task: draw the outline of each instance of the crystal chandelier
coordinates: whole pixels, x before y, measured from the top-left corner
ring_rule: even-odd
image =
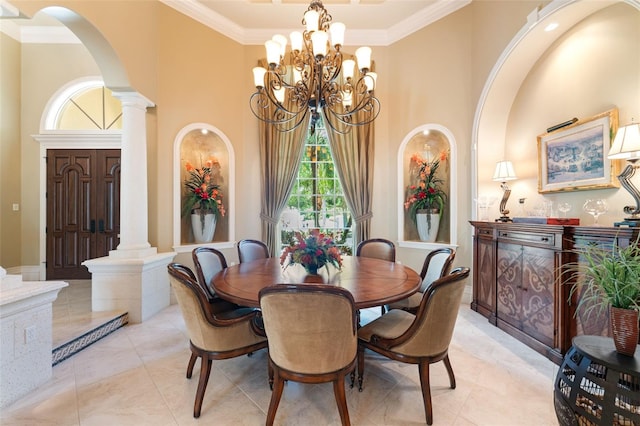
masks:
[[[274,125],[276,129],[282,132],[292,131],[302,124],[310,113],[312,131],[323,110],[325,122],[333,131],[343,134],[348,133],[352,126],[360,126],[373,122],[380,112],[380,101],[373,95],[377,74],[371,71],[371,49],[363,46],[356,50],[357,67],[353,58],[344,59],[341,50],[344,41],[345,25],[337,22],[332,23],[332,17],[328,14],[320,0],[312,0],[301,22],[307,27],[303,33],[295,31],[290,34],[291,52],[286,53],[287,37],[278,34],[265,43],[268,68],[258,67],[253,68],[254,80],[257,90],[250,98],[251,110],[258,119]]]

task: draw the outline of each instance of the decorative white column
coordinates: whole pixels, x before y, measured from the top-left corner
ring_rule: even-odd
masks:
[[[119,311],[128,312],[130,322],[136,323],[144,321],[170,304],[170,288],[167,270],[167,265],[174,259],[175,252],[157,253],[157,248],[151,247],[148,241],[148,201],[146,131],[146,109],[155,105],[137,92],[116,92],[112,94],[122,102],[122,121],[120,213],[120,243],[116,250],[111,250],[108,257],[87,260],[83,263],[92,274],[92,311]]]
[[[148,241],[148,197],[147,172],[146,109],[155,106],[155,104],[137,92],[113,92],[113,96],[121,100],[122,106],[121,178],[120,199],[120,243],[115,251],[110,251],[110,256],[121,258],[139,258],[155,254],[157,250],[151,247]]]

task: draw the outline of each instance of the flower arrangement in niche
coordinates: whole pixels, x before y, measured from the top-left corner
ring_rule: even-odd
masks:
[[[443,188],[444,183],[443,179],[438,176],[438,171],[443,162],[447,160],[448,155],[447,151],[442,151],[439,155],[432,160],[425,158],[420,153],[414,153],[410,160],[410,170],[412,182],[406,189],[406,196],[404,205],[405,209],[409,211],[411,219],[416,222],[416,215],[419,210],[432,209],[436,209],[443,210],[447,196]]]
[[[300,232],[295,232],[295,240],[291,245],[284,248],[281,255],[280,260],[281,265],[284,265],[288,258],[289,260],[285,267],[291,264],[301,264],[309,274],[317,274],[317,270],[329,264],[333,265],[340,270],[343,262],[339,248],[331,237],[322,233],[317,229],[313,229],[309,231],[308,235],[304,235]]]
[[[204,227],[204,218],[206,214],[213,214],[217,216],[225,216],[226,211],[222,199],[222,193],[219,185],[215,183],[213,177],[220,174],[220,164],[218,160],[213,157],[208,160],[199,168],[194,167],[189,161],[185,166],[188,176],[184,182],[186,193],[183,203],[182,215],[184,216],[197,210],[201,217],[202,223]]]

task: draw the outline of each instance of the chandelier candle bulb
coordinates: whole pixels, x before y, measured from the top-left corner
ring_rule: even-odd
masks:
[[[274,90],[274,95],[277,101],[281,104],[284,102],[286,90],[283,86],[282,88]]]
[[[370,69],[371,63],[371,48],[364,46],[359,48],[355,51],[355,55],[357,59],[358,67],[364,75]]]
[[[272,39],[265,42],[266,53],[267,55],[267,60],[270,66],[275,67],[279,64],[280,60],[280,56],[281,48],[280,44]]]
[[[355,69],[355,61],[350,59],[343,61],[342,68],[343,77],[348,80],[353,78]]]
[[[314,56],[323,58],[322,57],[326,56],[327,52],[328,44],[328,34],[323,31],[316,31],[311,34],[311,39],[313,48],[313,52]]]
[[[302,50],[303,40],[303,34],[297,31],[295,31],[290,33],[291,48],[293,52],[294,51],[300,52]]]
[[[286,51],[286,47],[288,42],[287,38],[283,35],[279,34],[275,34],[272,38],[273,41],[277,42],[280,46],[280,56],[281,58],[285,57]]]
[[[304,15],[304,20],[306,24],[306,28],[307,32],[313,32],[318,30],[319,21],[320,13],[314,10],[308,10]]]
[[[377,73],[373,72],[369,72],[365,75],[369,78],[365,78],[365,83],[369,92],[372,92],[375,88],[377,77]]]
[[[344,24],[339,22],[331,23],[330,30],[331,38],[331,42],[336,48],[344,44],[344,36],[346,28]]]
[[[261,67],[254,67],[253,70],[254,79],[254,83],[257,88],[261,88],[264,87],[264,79],[266,72],[267,72],[265,68]]]
[[[342,93],[343,105],[347,110],[351,107],[352,103],[352,93],[343,91]]]

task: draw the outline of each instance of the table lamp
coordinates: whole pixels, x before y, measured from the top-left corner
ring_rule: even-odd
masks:
[[[493,181],[497,181],[501,182],[501,188],[503,191],[503,196],[500,205],[500,211],[501,217],[495,220],[497,222],[509,222],[513,221],[508,217],[509,212],[506,208],[506,204],[510,195],[511,191],[506,181],[517,179],[511,161],[499,161],[496,165]]]
[[[632,196],[635,202],[635,206],[625,206],[623,210],[625,214],[631,215],[620,222],[613,223],[616,226],[640,226],[640,193],[631,181],[638,166],[637,161],[640,160],[640,123],[633,123],[632,119],[632,123],[626,126],[620,127],[617,131],[613,144],[608,154],[608,159],[625,159],[630,163],[626,167],[618,176],[620,183]]]

